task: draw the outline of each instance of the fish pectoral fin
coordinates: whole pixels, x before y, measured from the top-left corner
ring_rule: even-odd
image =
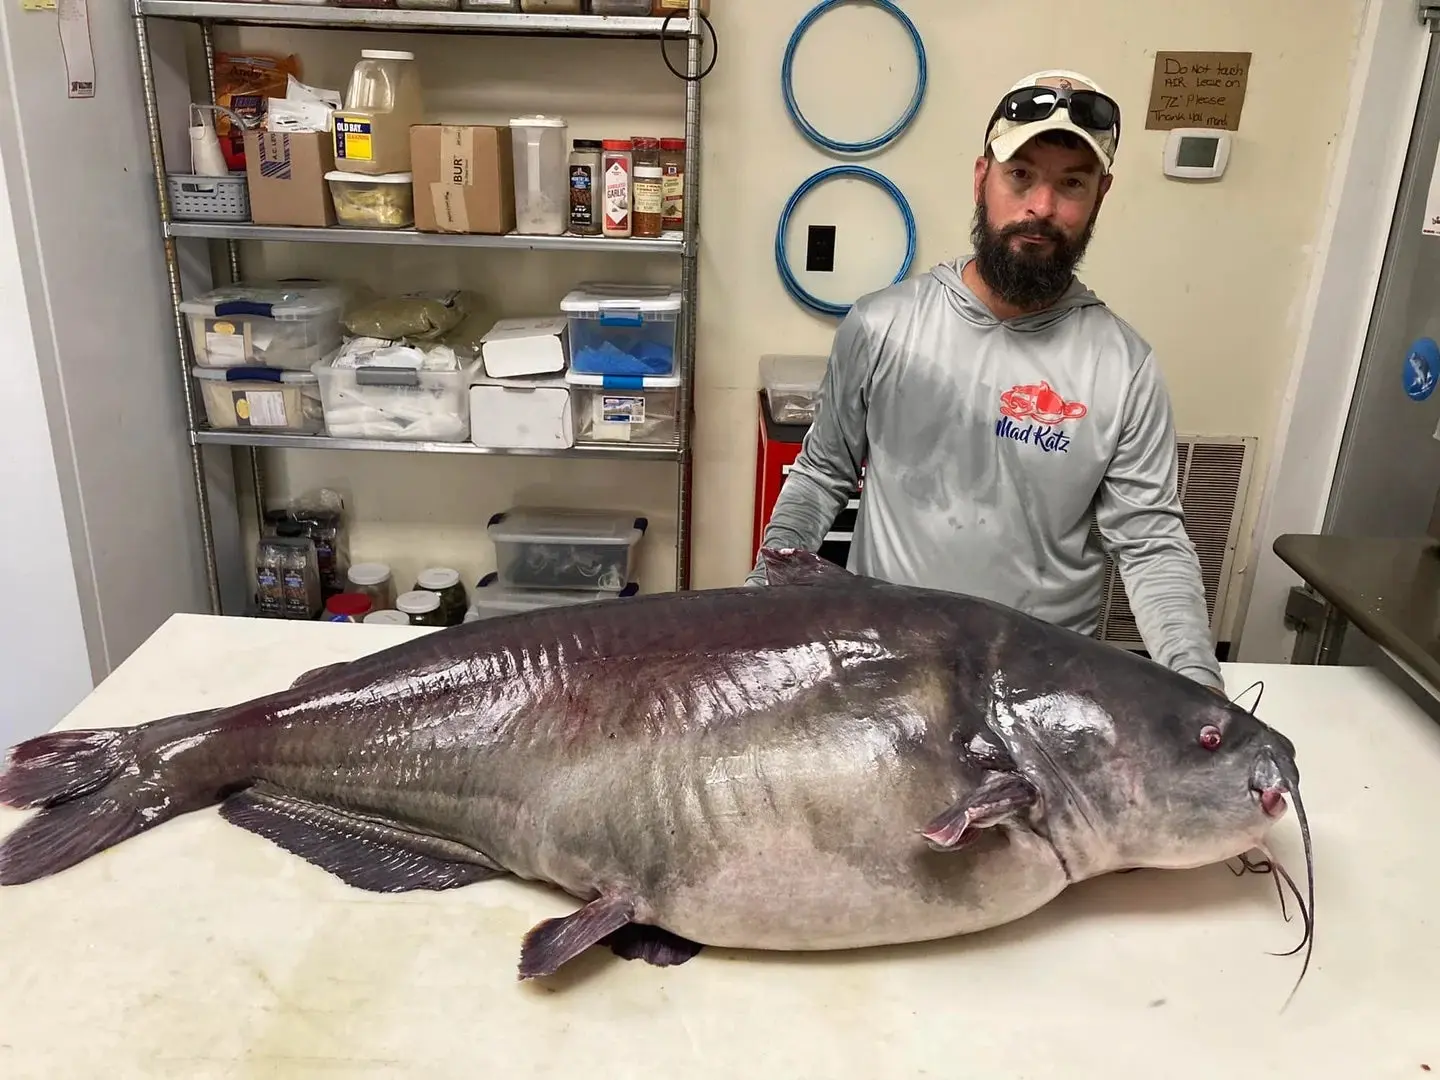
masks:
[[[636,923],[629,923],[610,934],[601,941],[617,956],[627,960],[641,959],[655,966],[674,966],[685,963],[700,953],[704,946],[659,927]]]
[[[387,822],[285,793],[265,785],[258,785],[229,797],[220,808],[221,816],[233,824],[261,836],[357,888],[386,893],[425,889],[439,890],[460,887],[502,875],[504,871],[488,861],[481,853],[442,838],[415,833]]]
[[[569,961],[628,925],[634,915],[635,905],[632,898],[624,894],[607,894],[600,897],[568,916],[542,921],[527,932],[523,941],[519,967],[519,978],[525,979],[552,974]]]
[[[1019,812],[1035,805],[1038,799],[1038,792],[1030,782],[1017,773],[991,772],[971,794],[953,804],[926,824],[921,831],[931,847],[940,851],[953,851],[961,849],[977,839],[983,829],[993,827]]]

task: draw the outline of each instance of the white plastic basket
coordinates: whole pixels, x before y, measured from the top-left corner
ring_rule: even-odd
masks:
[[[167,178],[172,219],[202,221],[249,221],[251,217],[247,177],[243,172],[226,176],[200,176],[189,174],[168,174]]]

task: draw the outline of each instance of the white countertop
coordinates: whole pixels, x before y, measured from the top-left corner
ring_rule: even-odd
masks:
[[[577,906],[546,887],[503,880],[447,892],[383,896],[359,891],[219,818],[213,809],[183,816],[48,880],[0,890],[0,1078],[372,1077],[813,1078],[1166,1078],[1279,1077],[1376,1080],[1440,1075],[1440,728],[1380,676],[1368,669],[1226,665],[1231,693],[1265,679],[1261,716],[1295,740],[1316,855],[1318,938],[1310,972],[1287,1011],[1280,1013],[1302,958],[1268,956],[1300,941],[1300,920],[1284,923],[1271,878],[1214,867],[1194,872],[1122,874],[1076,886],[1035,916],[971,939],[833,955],[734,954],[709,949],[684,966],[663,970],[594,950],[545,984],[516,982],[519,941],[532,924]],[[304,669],[370,652],[423,631],[400,628],[175,616],[59,726],[118,726],[237,700],[283,687]],[[1304,885],[1294,813],[1281,822],[1281,857]],[[0,835],[25,817],[0,808]]]

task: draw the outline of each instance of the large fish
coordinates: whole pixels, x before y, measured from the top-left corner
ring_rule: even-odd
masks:
[[[221,816],[365,890],[459,887],[504,874],[551,884],[585,902],[574,914],[532,927],[521,944],[520,977],[547,975],[594,944],[658,964],[683,963],[707,945],[763,950],[831,950],[945,938],[1020,919],[1084,878],[1132,868],[1193,868],[1259,852],[1292,795],[1312,862],[1292,743],[1239,706],[1159,664],[984,600],[857,577],[805,552],[766,552],[771,585],[647,596],[539,611],[467,624],[303,675],[291,688],[230,706],[124,728],[50,733],[16,745],[0,778],[0,802],[39,810],[0,845],[0,883],[13,886],[61,871],[177,815],[219,803]]]

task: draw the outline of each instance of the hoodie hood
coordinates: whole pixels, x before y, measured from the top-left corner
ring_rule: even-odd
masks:
[[[1072,278],[1070,286],[1052,305],[1042,310],[1009,319],[1002,319],[996,316],[965,283],[961,275],[966,264],[973,260],[974,255],[959,258],[952,262],[937,264],[928,274],[943,286],[952,307],[968,321],[977,325],[1002,325],[1009,329],[1021,332],[1033,332],[1047,328],[1077,309],[1094,306],[1104,306],[1104,302],[1077,278]]]

